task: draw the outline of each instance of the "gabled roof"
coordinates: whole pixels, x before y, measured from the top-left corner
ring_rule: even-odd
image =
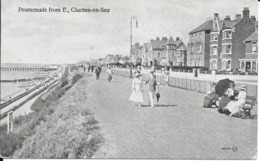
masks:
[[[167,42],[167,44],[174,44],[174,39],[173,41],[172,35]]]
[[[244,42],[253,41],[257,41],[258,39],[258,32],[256,31],[249,36],[249,37],[244,40]]]
[[[180,40],[177,45],[175,49],[177,50],[179,48],[180,44],[183,44],[183,48],[186,50],[187,50],[187,46]]]
[[[165,41],[157,40],[151,40],[151,44],[153,49],[162,49],[162,47],[165,43]]]
[[[174,41],[174,44],[176,45],[176,49],[181,42],[182,44],[182,40],[177,40],[179,41]]]
[[[230,28],[230,29],[236,25],[239,21],[224,21],[223,29]]]
[[[224,22],[224,20],[218,20],[220,30],[224,29],[223,28]],[[218,31],[218,28],[213,28],[212,32],[214,32]],[[212,23],[212,25],[213,25],[213,24]]]
[[[212,30],[213,28],[213,20],[208,20],[210,21],[207,21],[202,24],[196,28],[189,32],[189,34],[190,34],[201,31]]]

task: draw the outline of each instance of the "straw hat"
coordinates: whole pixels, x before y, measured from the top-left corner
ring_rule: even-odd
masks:
[[[240,85],[239,88],[241,90],[246,90],[246,86],[244,85]]]

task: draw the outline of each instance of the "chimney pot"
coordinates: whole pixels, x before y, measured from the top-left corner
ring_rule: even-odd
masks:
[[[248,7],[244,7],[243,13],[243,17],[249,17],[249,15],[250,11]]]
[[[251,19],[254,21],[256,21],[256,17],[253,15],[252,14]]]
[[[241,14],[236,14],[236,19],[240,19],[241,18]]]
[[[228,15],[226,16],[225,16],[224,20],[226,21],[230,21],[231,19],[229,15]]]

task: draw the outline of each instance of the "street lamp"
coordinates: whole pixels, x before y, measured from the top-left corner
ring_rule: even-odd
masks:
[[[91,45],[90,50],[90,63],[92,66],[92,59],[91,50],[93,50],[93,47]]]
[[[132,78],[132,20],[136,20],[136,29],[138,27],[138,23],[137,18],[136,16],[132,16],[130,22],[130,78]]]

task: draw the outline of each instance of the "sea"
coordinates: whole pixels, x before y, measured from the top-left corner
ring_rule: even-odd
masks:
[[[24,82],[13,81],[15,80],[28,79],[32,79],[36,77],[46,77],[51,73],[48,71],[1,71],[1,83],[0,81],[1,86],[0,91],[1,103],[20,93],[24,92],[26,87],[21,87],[21,83],[23,83]],[[2,62],[1,67],[43,67],[54,66],[58,66],[60,65],[52,64],[32,64],[12,63],[3,63]]]

